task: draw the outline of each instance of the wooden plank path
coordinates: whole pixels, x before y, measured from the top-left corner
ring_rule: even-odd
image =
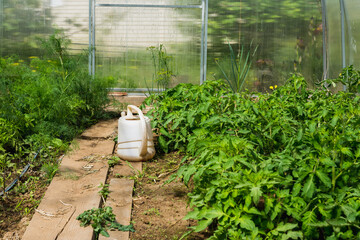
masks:
[[[110,185],[109,187],[110,193],[106,201],[105,206],[109,206],[113,208],[113,212],[116,216],[117,222],[124,225],[129,225],[131,219],[132,199],[132,195],[134,184],[134,180],[123,178],[122,179],[118,178],[114,178],[110,180]],[[109,231],[110,237],[99,236],[99,240],[129,240],[129,232],[117,231]]]
[[[65,156],[59,168],[59,173],[54,177],[45,194],[22,238],[24,240],[70,240],[74,239],[89,240],[93,239],[93,229],[90,227],[80,227],[80,222],[75,218],[85,210],[99,207],[101,203],[101,199],[98,186],[105,183],[109,168],[107,162],[107,158],[112,152],[114,144],[112,138],[116,132],[117,124],[117,119],[109,121],[100,123],[85,131],[77,141],[78,148]],[[110,191],[112,191],[106,204],[113,207],[120,223],[128,225],[130,223],[132,199],[132,192],[134,184],[133,180],[121,179],[112,179],[110,183]],[[124,163],[117,167],[119,174],[124,176],[132,173],[127,164]],[[112,235],[116,232],[111,232],[113,239],[120,239],[124,240],[128,239],[129,233],[120,232],[120,235]],[[135,169],[141,170],[141,163],[133,163]]]

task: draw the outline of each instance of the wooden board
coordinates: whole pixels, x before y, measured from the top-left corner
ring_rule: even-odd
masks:
[[[131,220],[132,198],[132,194],[134,186],[134,182],[135,181],[123,178],[122,179],[118,178],[114,178],[110,180],[110,185],[109,187],[110,193],[106,201],[105,206],[109,206],[113,208],[113,212],[116,216],[116,220],[121,224],[125,225],[129,225]],[[99,236],[99,240],[129,240],[129,232],[117,231],[109,231],[110,236],[111,237],[107,238],[103,236]]]
[[[80,222],[75,218],[85,210],[99,207],[101,199],[98,186],[102,183],[104,184],[107,176],[108,170],[107,160],[103,156],[111,154],[113,146],[113,141],[109,140],[83,140],[79,139],[77,150],[76,150],[65,156],[59,169],[59,173],[54,178],[28,226],[22,240],[43,240],[62,239],[66,240],[75,239],[92,239],[94,230],[90,227],[85,228],[80,226]]]
[[[115,165],[113,169],[113,175],[116,176],[133,176],[142,173],[142,162],[129,162],[127,163],[126,161],[120,160],[120,164],[119,165]],[[130,164],[131,166],[131,167],[129,166]]]
[[[103,121],[91,127],[84,131],[81,135],[82,138],[107,138],[114,135],[115,136],[116,136],[118,123],[118,119],[110,119],[112,120]]]
[[[84,211],[95,207],[99,207],[101,198],[98,193],[99,189],[98,187],[100,183],[105,183],[108,170],[107,165],[103,162],[96,162],[90,171],[86,172],[82,175],[78,175],[81,170],[77,171],[69,171],[64,176],[60,174],[58,177],[54,178],[30,223],[22,239],[24,240],[43,239],[92,239],[93,231],[91,227],[86,228],[80,227],[79,221],[75,220],[77,216]]]

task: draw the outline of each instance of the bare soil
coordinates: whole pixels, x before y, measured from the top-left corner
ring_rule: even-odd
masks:
[[[30,220],[42,198],[47,188],[47,182],[38,177],[38,173],[31,171],[25,175],[28,177],[23,178],[19,184],[14,189],[10,191],[4,199],[0,199],[0,239],[9,240],[16,240],[21,239],[22,234],[23,235]]]
[[[189,190],[179,179],[167,184],[164,184],[178,168],[182,157],[179,153],[176,152],[160,156],[156,156],[153,160],[143,163],[143,173],[134,177],[135,179],[135,190],[133,196],[133,201],[132,222],[136,231],[130,234],[130,240],[154,240],[179,239],[185,233],[189,231],[189,227],[195,224],[193,221],[183,220],[187,213],[190,209],[187,205]],[[205,238],[210,237],[205,234],[193,233],[184,239],[193,240],[207,239]]]

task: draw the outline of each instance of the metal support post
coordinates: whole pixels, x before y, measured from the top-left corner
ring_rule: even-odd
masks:
[[[89,75],[93,74],[92,73],[92,0],[89,0],[89,24],[88,28],[89,34],[89,47],[88,52],[89,50],[89,56],[88,65]]]
[[[202,18],[201,37],[201,52],[200,71],[200,84],[203,84],[206,80],[207,60],[207,35],[208,15],[208,0],[202,0]]]
[[[92,7],[93,11],[92,12],[92,50],[91,48],[92,54],[92,73],[91,75],[95,76],[95,18],[96,10],[95,6],[96,4],[96,0],[93,0],[92,5],[93,3]]]
[[[205,0],[205,24],[204,41],[204,63],[203,61],[204,66],[204,70],[203,77],[204,75],[203,82],[206,81],[207,71],[207,45],[208,27],[208,0]]]
[[[342,60],[342,68],[345,68],[346,66],[346,57],[345,40],[345,13],[344,0],[338,0],[340,1],[340,5],[341,23],[341,42]],[[343,88],[344,92],[346,90],[346,86],[344,84]]]
[[[89,0],[89,64],[89,75],[95,76],[95,1],[97,0]]]
[[[3,23],[4,9],[4,5],[3,0],[0,0],[0,55],[1,57],[3,53],[2,52],[2,47],[1,47],[3,40],[3,31],[4,27]]]
[[[327,65],[327,36],[326,38],[327,31],[326,6],[326,2],[325,0],[321,0],[322,10],[322,24],[323,32],[322,30],[323,48],[323,80],[326,80],[327,78],[328,72]]]
[[[202,0],[202,18],[201,35],[201,46],[200,53],[201,57],[200,62],[200,84],[203,84],[204,82],[204,42],[205,24],[205,0]]]

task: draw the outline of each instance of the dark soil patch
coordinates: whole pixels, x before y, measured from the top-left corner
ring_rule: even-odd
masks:
[[[133,201],[132,222],[135,228],[136,232],[130,234],[130,239],[135,240],[154,240],[179,239],[185,233],[189,231],[189,227],[195,224],[193,221],[183,220],[189,210],[187,203],[189,190],[179,179],[164,185],[164,184],[178,168],[182,157],[178,152],[174,153],[166,154],[161,156],[157,156],[151,161],[143,163],[143,173],[135,177],[135,190],[133,196]],[[198,240],[208,238],[205,234],[194,233],[184,239]]]
[[[23,178],[6,196],[6,197],[2,199],[0,197],[0,238],[6,240],[12,240],[21,239],[22,234],[23,235],[30,220],[41,200],[47,188],[47,183],[34,172],[31,172],[26,175],[27,177]]]

